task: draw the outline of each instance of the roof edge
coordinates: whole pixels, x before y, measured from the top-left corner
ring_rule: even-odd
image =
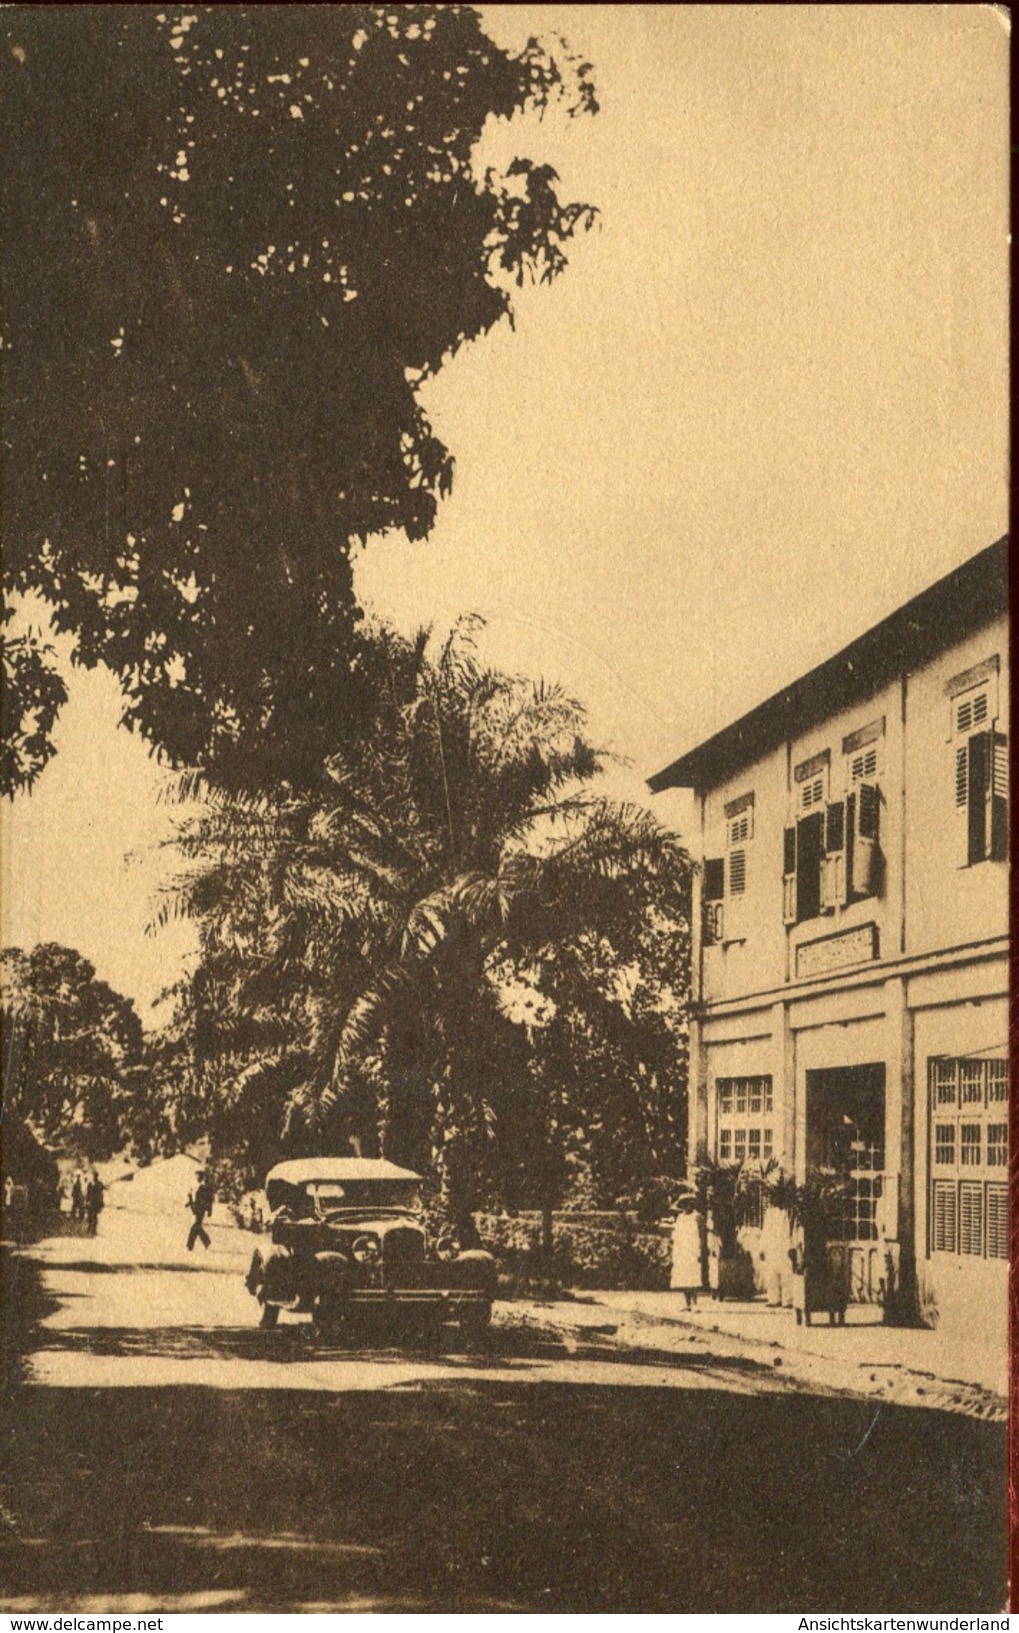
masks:
[[[645,780],[654,794],[670,788],[691,788],[699,792],[715,786],[782,742],[816,724],[825,717],[872,693],[894,676],[941,652],[1008,609],[1009,537],[1007,533],[891,613],[832,656]]]

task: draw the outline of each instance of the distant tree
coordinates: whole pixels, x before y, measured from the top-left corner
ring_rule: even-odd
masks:
[[[571,235],[594,218],[589,206],[559,202],[551,168],[517,159],[504,176],[474,174],[471,155],[486,122],[564,98],[571,113],[596,108],[588,65],[531,41],[518,56],[497,47],[469,6],[67,6],[7,8],[2,53],[5,543],[5,588],[41,592],[59,630],[74,634],[76,661],[109,664],[126,691],[125,720],[178,764],[212,767],[227,784],[315,783],[325,757],[362,723],[380,676],[357,631],[350,552],[371,534],[395,530],[423,539],[452,480],[453,460],[426,420],[416,390],[462,346],[511,313],[510,283],[556,276]],[[9,660],[7,786],[29,782],[51,751],[49,731],[61,688],[42,674],[43,653],[23,648]]]
[[[9,947],[0,954],[0,986],[5,1054],[4,1105],[49,1140],[69,1139],[93,1157],[107,1156],[122,1143],[135,1097],[143,1095],[142,1027],[132,1002],[96,978],[94,967],[75,950],[45,942],[28,953]]]

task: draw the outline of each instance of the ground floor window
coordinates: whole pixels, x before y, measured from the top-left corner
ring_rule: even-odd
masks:
[[[716,1160],[723,1165],[739,1164],[744,1166],[739,1193],[739,1218],[742,1225],[760,1228],[763,1223],[765,1200],[759,1171],[772,1159],[774,1149],[773,1130],[773,1095],[772,1078],[767,1075],[720,1078],[716,1080]]]
[[[1008,1259],[1009,1253],[1008,1228],[1008,1064],[1006,1058],[939,1057],[929,1060],[930,1150],[930,1251],[964,1257]]]
[[[767,1162],[773,1156],[773,1099],[772,1080],[770,1076],[720,1078],[716,1080],[717,1131],[716,1158],[721,1163]]]

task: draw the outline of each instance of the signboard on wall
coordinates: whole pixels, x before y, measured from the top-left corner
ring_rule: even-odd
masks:
[[[801,944],[796,948],[796,977],[803,978],[825,974],[854,965],[868,962],[878,957],[878,927],[874,922]]]

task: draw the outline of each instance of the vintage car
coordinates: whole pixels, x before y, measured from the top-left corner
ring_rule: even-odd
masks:
[[[478,1339],[490,1322],[497,1272],[492,1255],[448,1232],[440,1235],[431,1251],[420,1210],[421,1176],[381,1159],[326,1157],[284,1161],[271,1170],[265,1180],[271,1242],[255,1250],[245,1283],[261,1305],[261,1326],[275,1327],[281,1310],[307,1313],[324,1333],[354,1328],[358,1317],[385,1316],[422,1329],[455,1320],[468,1339]]]

